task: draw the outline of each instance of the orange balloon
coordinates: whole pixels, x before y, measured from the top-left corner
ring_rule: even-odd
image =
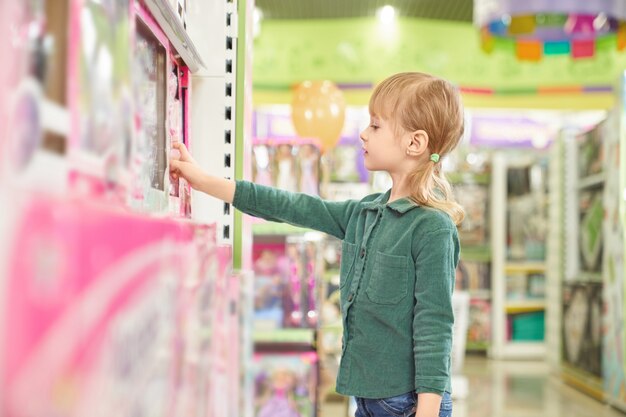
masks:
[[[324,152],[334,147],[340,139],[345,119],[345,99],[341,90],[333,83],[329,81],[305,81],[298,85],[294,92],[292,104],[292,120],[297,134],[302,137],[311,137],[319,139]]]

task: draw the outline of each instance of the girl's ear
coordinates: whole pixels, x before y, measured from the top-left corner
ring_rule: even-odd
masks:
[[[427,132],[423,130],[418,130],[411,133],[410,136],[411,141],[407,148],[407,155],[412,156],[418,156],[426,152],[428,148],[429,142],[429,138]]]

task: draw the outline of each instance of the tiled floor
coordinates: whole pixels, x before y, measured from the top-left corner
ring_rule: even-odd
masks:
[[[461,417],[625,417],[626,414],[601,403],[563,383],[560,378],[550,375],[548,368],[544,363],[499,361],[491,361],[481,357],[468,356],[465,363],[464,372],[469,382],[469,396],[463,401],[456,401],[454,416]]]
[[[550,375],[548,368],[544,363],[526,362],[492,361],[483,357],[469,356],[465,360],[464,374],[469,380],[469,394],[465,400],[455,400],[453,416],[458,417],[626,417],[624,413],[601,403],[563,383],[559,378]],[[346,417],[347,413],[345,403],[322,404],[319,417]]]

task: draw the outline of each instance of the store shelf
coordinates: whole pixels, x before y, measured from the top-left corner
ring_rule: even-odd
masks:
[[[505,273],[541,273],[545,273],[546,269],[545,262],[507,262],[504,267]]]
[[[506,302],[505,306],[505,310],[507,314],[515,314],[531,312],[545,310],[546,306],[545,300],[511,300]]]
[[[490,173],[484,173],[458,172],[452,173],[446,173],[447,180],[453,184],[481,184],[485,185],[489,184],[490,180]]]
[[[603,281],[601,272],[587,272],[583,271],[578,273],[575,281],[571,281],[571,282],[580,282],[584,283],[589,282],[596,282],[600,283]],[[566,281],[566,282],[570,282],[570,281]]]
[[[204,67],[204,63],[182,23],[169,3],[165,0],[146,0],[145,2],[148,8],[165,33],[172,44],[182,59],[189,68],[192,73],[198,71],[200,67]]]
[[[489,343],[487,342],[466,342],[466,350],[469,351],[479,352],[480,351],[486,351],[489,347]]]
[[[262,223],[257,223],[252,226],[253,235],[258,236],[275,236],[288,235],[303,234],[311,231],[311,229],[303,228],[284,223],[266,222],[260,222]]]
[[[561,371],[561,375],[564,382],[582,391],[600,401],[604,401],[604,391],[602,379],[585,371],[576,368],[566,363],[562,363]]]
[[[314,329],[305,329],[296,328],[292,329],[262,330],[255,330],[253,334],[253,339],[255,343],[288,343],[307,344],[311,345],[314,341]]]
[[[518,359],[537,359],[545,357],[546,349],[544,341],[530,342],[523,342],[509,341],[502,346],[502,351],[498,358],[505,359],[513,358]]]
[[[600,186],[605,182],[606,177],[605,173],[601,173],[593,175],[583,178],[579,179],[578,186],[580,190],[584,189],[589,188]]]
[[[469,292],[471,300],[472,299],[488,300],[491,299],[491,290],[489,289],[478,289],[476,290],[470,290]]]
[[[465,261],[478,262],[490,262],[491,258],[491,250],[489,246],[483,245],[466,245],[462,244],[461,251],[461,259]]]
[[[332,324],[320,325],[319,329],[320,331],[335,332],[341,332],[343,331],[343,327],[340,321],[339,323]]]
[[[527,190],[521,187],[517,190],[510,189],[509,174],[512,169],[525,170],[525,175],[532,176],[535,171],[542,170],[542,156],[530,153],[524,158],[519,158],[503,153],[495,153],[492,159],[491,195],[492,203],[490,230],[492,239],[492,324],[492,342],[488,352],[489,356],[495,359],[543,359],[547,351],[545,341],[545,316],[546,304],[545,299],[530,297],[537,289],[530,285],[533,274],[544,275],[547,270],[545,261],[524,258],[517,260],[508,258],[509,250],[513,244],[508,233],[512,222],[527,221],[507,214],[519,204],[525,207],[531,199],[538,213],[542,213],[543,204],[533,197],[533,190],[539,191],[538,184],[533,188],[529,185]],[[518,229],[517,245],[523,245],[529,241],[522,242],[527,236],[521,236]],[[516,222],[515,226],[522,226]]]

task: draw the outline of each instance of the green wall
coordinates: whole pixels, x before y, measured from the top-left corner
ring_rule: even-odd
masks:
[[[264,20],[261,24],[261,33],[254,43],[253,76],[255,90],[281,89],[305,79],[328,79],[341,83],[370,83],[379,81],[391,73],[410,70],[430,72],[463,86],[520,89],[542,86],[577,85],[600,85],[613,84],[620,69],[626,68],[626,53],[619,53],[613,50],[600,52],[592,59],[574,61],[568,56],[546,57],[538,63],[520,62],[510,52],[500,51],[488,56],[480,50],[478,30],[472,25],[451,22],[411,19],[399,19],[396,33],[383,33],[375,18],[327,20]]]

